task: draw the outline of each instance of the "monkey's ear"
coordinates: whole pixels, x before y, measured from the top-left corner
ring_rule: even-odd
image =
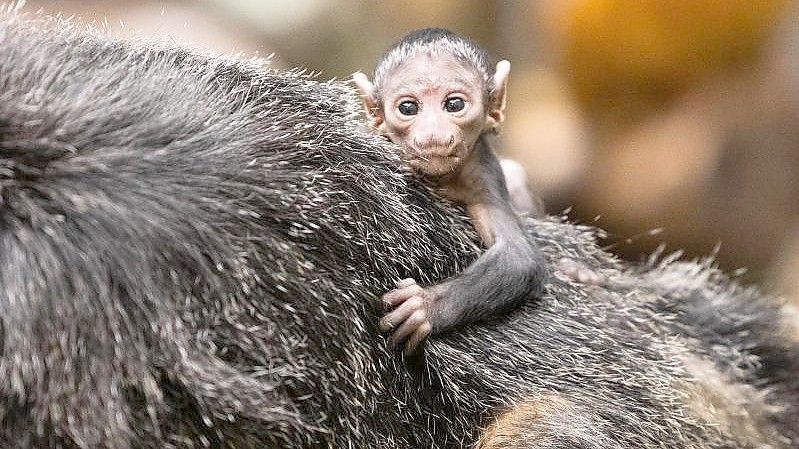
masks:
[[[507,85],[510,71],[510,62],[506,60],[502,60],[497,63],[495,73],[492,79],[492,93],[488,107],[488,113],[487,128],[492,129],[498,127],[504,120],[504,113],[506,102]]]
[[[372,127],[379,129],[383,122],[382,114],[379,108],[374,85],[368,78],[366,75],[360,72],[356,72],[351,76],[358,90],[366,113]]]

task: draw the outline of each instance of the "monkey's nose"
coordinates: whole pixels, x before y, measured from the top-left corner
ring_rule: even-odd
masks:
[[[413,142],[414,150],[419,153],[425,153],[433,156],[437,156],[441,157],[446,156],[450,156],[454,151],[456,144],[456,140],[454,135],[451,134],[447,136],[437,136],[433,135],[425,137],[421,139],[413,137]]]

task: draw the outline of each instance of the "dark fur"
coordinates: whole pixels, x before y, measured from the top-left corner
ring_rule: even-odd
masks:
[[[733,287],[727,279],[703,265],[668,263],[632,273],[594,245],[592,230],[548,220],[536,222],[533,235],[550,261],[569,256],[602,273],[608,284],[585,287],[556,275],[543,298],[500,320],[430,341],[424,366],[409,371],[377,333],[377,298],[393,281],[410,275],[430,284],[463,269],[477,254],[472,230],[459,214],[398,170],[389,143],[365,133],[354,116],[358,109],[353,92],[340,83],[320,83],[294,72],[278,74],[257,61],[215,58],[175,48],[129,46],[61,23],[4,18],[0,24],[0,428],[0,447],[17,448],[264,448],[440,448],[468,446],[502,410],[536,409],[545,419],[522,415],[566,442],[525,444],[542,449],[579,441],[582,447],[703,448],[794,447],[780,436],[797,436],[797,429],[775,405],[799,403],[796,381],[776,363],[797,363],[795,334],[774,335],[756,330],[771,327],[783,312],[767,297]],[[720,373],[718,385],[702,387],[715,378],[694,376],[686,355],[702,361]],[[745,315],[718,316],[702,304],[734,309],[754,300],[758,304]],[[714,400],[713,407],[693,399],[704,395]],[[724,403],[731,391],[740,404]]]

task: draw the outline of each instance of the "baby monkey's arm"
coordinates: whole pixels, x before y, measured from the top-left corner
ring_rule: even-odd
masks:
[[[486,146],[477,145],[474,163],[478,165],[462,172],[477,179],[463,181],[450,189],[460,188],[467,191],[449,191],[447,196],[456,196],[465,205],[483,242],[489,248],[467,269],[439,284],[422,289],[413,279],[404,279],[397,284],[396,288],[383,296],[384,306],[392,310],[383,317],[379,325],[384,332],[393,331],[391,339],[396,346],[405,341],[405,353],[411,353],[429,335],[443,332],[456,326],[501,316],[528,299],[542,294],[547,271],[543,258],[538,249],[526,236],[520,219],[511,208],[503,174],[496,157]]]

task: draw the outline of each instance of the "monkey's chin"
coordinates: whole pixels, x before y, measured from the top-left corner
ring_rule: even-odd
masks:
[[[424,176],[433,177],[438,177],[447,175],[455,172],[460,165],[461,161],[460,157],[454,156],[445,156],[443,157],[432,157],[428,159],[420,159],[416,158],[409,161],[409,165],[418,173]]]

